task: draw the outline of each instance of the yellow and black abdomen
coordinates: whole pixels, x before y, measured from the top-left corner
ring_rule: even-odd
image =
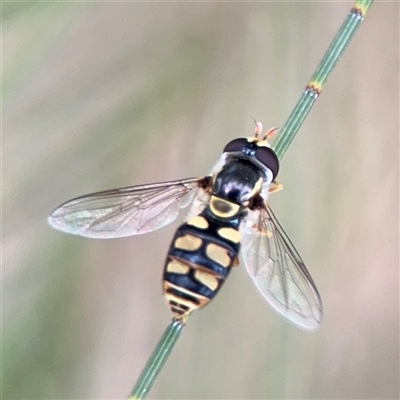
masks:
[[[164,269],[163,282],[163,289],[168,303],[175,318],[181,318],[196,309],[205,306],[217,293],[230,272],[232,266],[237,265],[240,245],[239,218],[224,220],[216,217],[206,208],[201,215],[197,216],[180,226],[177,230],[170,247]]]

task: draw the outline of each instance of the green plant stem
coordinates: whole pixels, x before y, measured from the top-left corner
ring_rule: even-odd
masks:
[[[140,376],[128,399],[144,399],[151,388],[156,378],[161,370],[179,337],[184,326],[184,322],[172,320],[167,327]]]
[[[275,144],[274,149],[279,159],[281,159],[319,95],[327,79],[338,60],[351,40],[356,30],[360,24],[373,1],[374,0],[357,0],[342,26],[329,47],[322,60],[307,86],[302,96],[280,131],[280,135]],[[128,399],[144,399],[148,393],[171,352],[181,333],[187,319],[183,322],[172,320],[166,329],[146,365]]]
[[[279,136],[274,145],[274,150],[279,158],[281,159],[301,126],[308,113],[320,94],[327,79],[341,56],[353,37],[357,29],[364,18],[374,0],[357,0],[329,47],[307,86],[300,99],[295,107],[282,127]]]

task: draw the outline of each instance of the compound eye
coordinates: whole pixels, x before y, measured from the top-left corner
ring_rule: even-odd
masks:
[[[255,156],[258,161],[259,161],[269,169],[271,170],[273,177],[274,180],[278,174],[279,170],[279,160],[275,153],[271,148],[267,147],[260,147],[256,149]]]
[[[248,140],[245,138],[239,138],[233,140],[226,145],[223,151],[224,152],[240,152],[244,148],[247,143],[248,145]]]

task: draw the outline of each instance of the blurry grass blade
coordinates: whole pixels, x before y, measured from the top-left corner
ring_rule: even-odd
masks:
[[[357,29],[364,18],[374,0],[359,0],[354,5],[325,54],[323,58],[306,87],[302,96],[282,128],[279,137],[274,146],[274,150],[280,159],[287,149],[319,95],[327,79],[341,56],[353,37]]]

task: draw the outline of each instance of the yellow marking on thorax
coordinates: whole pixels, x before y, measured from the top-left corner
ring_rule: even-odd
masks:
[[[196,269],[194,273],[195,278],[201,283],[206,286],[212,290],[213,290],[217,289],[219,285],[219,281],[217,277],[213,274],[204,270],[205,269]]]
[[[239,243],[240,239],[240,233],[239,231],[229,227],[230,228],[221,228],[217,231],[220,236],[234,243]]]
[[[175,259],[170,259],[170,260],[167,264],[166,268],[167,272],[182,274],[187,274],[190,270],[191,268],[187,265],[180,261]]]
[[[254,197],[255,195],[260,193],[262,187],[263,179],[261,176],[254,186],[251,192],[249,193],[247,198],[250,199]]]
[[[207,219],[201,216],[196,216],[192,218],[187,222],[188,225],[193,226],[200,229],[207,229],[209,226]]]
[[[209,258],[214,261],[226,268],[230,266],[231,264],[231,258],[230,258],[227,250],[221,246],[211,243],[207,245],[206,249],[206,253]]]
[[[214,215],[215,215],[221,218],[228,218],[232,217],[238,213],[240,209],[240,206],[224,199],[219,198],[215,196],[211,196],[210,203],[209,202],[210,209]]]
[[[202,243],[202,239],[199,238],[195,236],[189,234],[185,234],[185,235],[180,237],[175,240],[174,245],[176,248],[189,251],[193,251],[197,250],[201,247]]]

